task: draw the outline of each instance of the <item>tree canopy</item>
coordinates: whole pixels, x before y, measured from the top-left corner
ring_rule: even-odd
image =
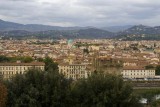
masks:
[[[50,106],[59,107],[67,107],[64,105],[68,102],[65,102],[67,98],[67,92],[69,88],[69,81],[64,78],[64,77],[60,75],[55,72],[51,72],[51,73],[40,71],[34,70],[30,70],[24,75],[18,75],[6,83],[7,84],[8,92],[8,99],[7,106],[10,107],[52,107]]]
[[[122,78],[123,77],[111,75],[107,74],[107,75],[97,73],[95,74],[94,74],[87,79],[86,80],[84,79],[79,81],[73,86],[72,93],[75,107],[134,107],[138,106],[137,107],[141,106],[139,103],[139,98],[135,95],[132,94],[133,90],[130,84],[124,82]]]
[[[5,56],[1,55],[0,56],[0,62],[8,62],[9,60],[9,58]]]
[[[148,89],[150,90],[146,89],[141,89],[134,91],[141,96],[141,97],[146,99],[148,101],[146,102],[148,106],[149,105],[152,107],[160,107],[157,105],[160,105],[160,99],[155,99],[157,98],[155,97],[160,95],[160,89]]]
[[[5,107],[7,99],[7,89],[4,84],[0,81],[0,107]]]
[[[53,61],[54,60],[49,57],[46,57],[44,60],[45,66],[45,70],[48,71],[58,71],[58,64]]]
[[[156,75],[160,75],[160,65],[158,65],[155,70],[156,74]]]
[[[33,58],[29,56],[23,57],[8,57],[1,55],[0,58],[0,62],[13,62],[20,61],[25,63],[29,63],[35,60]]]
[[[137,97],[132,93],[133,91],[132,86],[127,83],[123,81],[122,77],[118,76],[110,75],[109,74],[105,75],[97,73],[92,75],[88,78],[75,81],[73,81],[69,79],[67,79],[56,71],[50,72],[34,70],[32,69],[25,74],[21,74],[17,75],[10,80],[6,82],[6,85],[8,89],[8,95],[7,106],[10,107],[16,107],[14,106],[23,107],[76,107],[133,107],[137,106],[138,107],[140,106],[138,97]],[[51,70],[53,69],[48,69]]]

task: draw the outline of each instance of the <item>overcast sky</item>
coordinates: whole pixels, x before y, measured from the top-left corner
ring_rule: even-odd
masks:
[[[90,26],[101,27],[105,26],[126,25],[132,25],[141,24],[153,26],[158,25],[160,25],[160,0],[0,0],[0,19],[24,24],[43,24],[47,25],[64,26]]]

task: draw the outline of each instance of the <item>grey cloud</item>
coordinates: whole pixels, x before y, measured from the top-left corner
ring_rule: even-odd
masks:
[[[110,26],[114,25],[139,24],[143,24],[156,25],[158,21],[159,23],[160,1],[158,0],[153,1],[149,0],[96,0],[45,0],[1,0],[0,5],[0,18],[5,18],[4,20],[14,21],[15,22],[27,24],[29,23],[46,24],[54,25],[69,26]]]
[[[37,0],[3,0],[1,1],[5,1],[12,2],[10,1],[19,2],[23,1],[26,2],[35,2]]]

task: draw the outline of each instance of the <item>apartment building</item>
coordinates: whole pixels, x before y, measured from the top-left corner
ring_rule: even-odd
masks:
[[[137,66],[125,66],[123,69],[122,76],[125,78],[133,79],[148,78],[155,78],[155,69],[145,69],[145,67]]]
[[[38,69],[43,71],[45,66],[45,64],[41,62],[34,62],[30,63],[0,63],[0,74],[3,79],[9,79],[10,78],[16,74],[23,74],[30,69]]]
[[[85,78],[89,77],[87,76],[91,74],[89,73],[91,72],[87,71],[86,66],[85,64],[59,64],[58,68],[59,66],[59,73],[63,74],[66,78],[71,78],[75,80],[78,79]]]

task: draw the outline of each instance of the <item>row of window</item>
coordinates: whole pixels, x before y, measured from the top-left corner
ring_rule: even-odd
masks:
[[[15,71],[17,72],[4,71],[6,72],[1,72],[2,75],[9,75],[18,74],[22,74],[24,72]]]
[[[85,66],[59,66],[62,68],[85,68]]]
[[[32,67],[33,66],[29,67],[0,67],[0,70],[19,70],[19,69],[23,70],[27,70],[34,67]],[[35,67],[36,68],[43,69],[45,67]]]
[[[68,73],[73,74],[85,74],[85,71],[75,71],[77,72],[72,71]]]
[[[65,71],[69,72],[73,71],[76,72],[80,71],[84,71],[86,69],[65,69],[67,70],[63,69],[58,70],[61,71]]]
[[[30,67],[1,67],[0,70],[15,70],[24,69],[25,70],[29,68]]]
[[[82,78],[86,78],[85,77],[84,75],[78,75],[80,76],[74,75],[69,75],[66,77],[76,79],[80,78],[78,79]]]
[[[155,72],[155,70],[125,70],[122,72]]]
[[[85,74],[85,71],[67,71],[67,75],[68,73],[71,74]],[[66,73],[62,70],[61,69],[60,73],[64,74]]]
[[[129,73],[124,73],[124,75],[155,75],[155,73],[133,73],[127,74]]]
[[[133,77],[128,77],[133,79],[142,78],[147,78],[145,77],[137,77],[131,76]],[[152,77],[146,77],[149,78],[154,78]]]

